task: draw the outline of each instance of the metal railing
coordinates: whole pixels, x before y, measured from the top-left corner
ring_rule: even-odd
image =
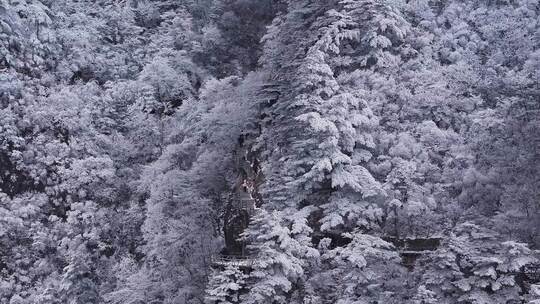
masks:
[[[246,267],[251,268],[255,264],[256,260],[251,257],[246,256],[228,255],[215,255],[211,257],[211,261],[213,265],[218,266],[229,266]]]

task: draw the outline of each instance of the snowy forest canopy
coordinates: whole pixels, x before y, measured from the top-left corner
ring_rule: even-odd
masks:
[[[0,304],[440,304],[540,303],[540,2],[529,0],[0,0]]]

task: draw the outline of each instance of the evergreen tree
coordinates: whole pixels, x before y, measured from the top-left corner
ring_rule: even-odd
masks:
[[[434,293],[440,303],[507,303],[512,300],[519,300],[523,292],[517,281],[517,276],[524,265],[535,263],[536,259],[526,245],[513,242],[501,242],[497,240],[493,232],[469,223],[465,223],[458,226],[445,244],[430,257],[426,257],[424,269],[421,273],[421,281],[425,288],[418,290],[417,297],[421,297],[420,293],[426,293],[426,289]]]
[[[305,237],[308,228],[303,221],[303,216],[296,218],[287,218],[277,211],[271,213],[261,209],[252,220],[248,229],[245,233],[244,238],[250,244],[248,248],[253,259],[253,269],[246,280],[247,293],[242,296],[242,303],[290,303],[294,301],[290,296],[294,289],[302,285],[306,274],[305,269],[308,264],[316,261],[318,257],[318,252],[310,247],[309,238]]]
[[[205,302],[211,304],[219,304],[217,303],[230,304],[239,303],[239,300],[242,289],[245,282],[246,276],[238,266],[232,265],[227,265],[223,271],[219,270],[211,274],[209,283],[206,291],[207,295],[205,298]]]

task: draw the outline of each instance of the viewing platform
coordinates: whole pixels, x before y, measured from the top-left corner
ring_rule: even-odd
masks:
[[[421,256],[437,250],[440,245],[442,238],[438,237],[424,238],[407,238],[385,237],[384,240],[388,242],[393,244],[396,248],[400,255],[402,260],[402,265],[406,267],[410,270],[414,268],[417,259]]]

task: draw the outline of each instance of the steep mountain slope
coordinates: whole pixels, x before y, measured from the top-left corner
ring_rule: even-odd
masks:
[[[0,303],[78,303],[152,304],[207,303],[535,303],[540,300],[540,195],[539,188],[540,6],[537,1],[401,0],[218,0],[184,1],[164,0],[94,1],[0,0]]]

